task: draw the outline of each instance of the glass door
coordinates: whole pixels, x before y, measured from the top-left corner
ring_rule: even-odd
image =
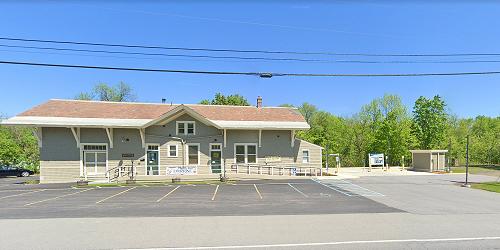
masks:
[[[84,154],[84,164],[87,175],[92,175],[105,174],[106,172],[106,152],[99,152],[85,151]]]
[[[159,146],[148,145],[147,156],[147,170],[146,174],[149,175],[159,175]]]
[[[221,173],[221,160],[222,153],[221,148],[221,144],[211,144],[210,149],[210,160],[211,172],[214,173]]]

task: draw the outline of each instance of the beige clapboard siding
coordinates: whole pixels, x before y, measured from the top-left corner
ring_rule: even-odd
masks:
[[[40,161],[40,183],[55,183],[72,182],[76,181],[80,179],[80,161]]]

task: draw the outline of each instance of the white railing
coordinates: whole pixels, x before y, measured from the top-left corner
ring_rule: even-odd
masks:
[[[286,165],[270,165],[248,164],[233,164],[228,168],[226,169],[226,173],[243,174],[271,175],[288,176],[322,176],[322,169],[317,167],[294,166]]]

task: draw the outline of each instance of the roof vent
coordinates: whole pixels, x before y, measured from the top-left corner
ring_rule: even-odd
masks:
[[[257,108],[262,108],[262,98],[263,97],[259,96],[257,98]]]

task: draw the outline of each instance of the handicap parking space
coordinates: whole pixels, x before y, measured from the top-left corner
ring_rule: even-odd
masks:
[[[291,181],[244,181],[228,184],[172,185],[148,185],[105,187],[64,188],[58,189],[35,189],[18,191],[0,192],[0,209],[4,208],[0,218],[34,218],[57,217],[108,217],[131,216],[179,216],[242,215],[317,214],[371,212],[391,212],[400,211],[386,206],[361,196],[351,196],[345,195],[345,191],[333,189],[328,186],[309,180]]]

